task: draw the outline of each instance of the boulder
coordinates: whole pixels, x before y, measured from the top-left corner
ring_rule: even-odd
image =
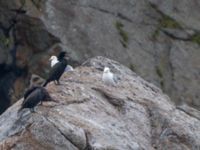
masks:
[[[150,150],[157,149],[167,149],[186,150],[191,149],[196,150],[200,150],[200,120],[189,113],[186,113],[186,109],[177,108],[167,95],[164,94],[159,88],[144,80],[129,69],[119,63],[109,59],[101,57],[96,57],[85,62],[82,66],[78,67],[72,72],[65,72],[61,79],[61,85],[56,85],[52,82],[46,87],[51,96],[57,102],[44,102],[43,105],[37,105],[35,114],[24,108],[20,114],[17,113],[22,101],[21,99],[0,116],[0,149],[25,150],[36,149],[45,150],[49,149],[64,150],[106,150],[139,150],[146,149]],[[110,67],[112,72],[118,77],[116,85],[112,86],[105,85],[102,81],[102,71],[104,66]]]

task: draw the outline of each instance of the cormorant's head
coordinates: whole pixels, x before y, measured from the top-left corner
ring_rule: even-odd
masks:
[[[55,56],[51,56],[49,60],[52,61],[53,60],[57,60],[57,57]]]
[[[59,53],[58,57],[57,57],[59,61],[63,60],[65,58],[66,54],[66,53],[67,52],[63,51]]]
[[[111,70],[107,67],[104,68],[104,73],[109,73],[110,71]]]

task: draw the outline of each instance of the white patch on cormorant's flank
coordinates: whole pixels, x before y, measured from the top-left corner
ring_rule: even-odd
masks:
[[[65,69],[66,72],[71,71],[73,71],[74,70],[72,66],[71,65],[67,65],[67,67]]]
[[[115,85],[114,78],[114,76],[112,72],[109,71],[111,70],[107,67],[105,67],[103,72],[102,79],[105,84],[110,85]]]
[[[55,56],[51,56],[49,60],[51,61],[51,67],[52,67],[57,63],[59,62],[57,57]]]

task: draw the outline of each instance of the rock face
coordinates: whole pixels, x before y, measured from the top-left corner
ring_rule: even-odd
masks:
[[[55,36],[48,32],[43,22],[39,19],[40,11],[35,8],[31,1],[27,1],[24,4],[23,1],[15,0],[17,1],[0,1],[0,114],[11,104],[21,97],[22,93],[29,83],[29,79],[32,73],[38,74],[44,77],[48,69],[49,62],[47,61],[50,54],[55,53],[59,50],[55,45],[59,43],[59,39],[55,37]],[[19,10],[26,10],[28,13],[19,13]]]
[[[186,150],[191,149],[196,150],[200,150],[200,122],[199,118],[194,117],[182,109],[176,108],[174,104],[166,95],[162,93],[160,89],[147,82],[127,68],[117,62],[101,57],[97,57],[89,60],[72,72],[65,73],[61,79],[61,85],[58,86],[51,83],[46,87],[50,94],[57,102],[46,102],[41,105],[36,107],[36,113],[29,113],[29,110],[23,110],[21,114],[17,116],[17,111],[22,100],[19,101],[2,114],[0,118],[0,149],[25,150],[35,149],[46,150],[48,149],[65,150],[118,150],[166,149]],[[102,71],[104,66],[109,66],[117,77],[118,81],[116,86],[107,86],[101,81]]]
[[[200,55],[200,32],[199,15],[200,11],[199,6],[199,0],[184,1],[162,0],[100,0],[78,0],[74,1],[66,0],[46,0],[43,6],[42,19],[45,24],[51,33],[59,37],[63,45],[70,54],[73,59],[81,63],[88,58],[99,55],[108,57],[116,60],[127,66],[139,74],[147,80],[157,85],[176,102],[186,102],[189,104],[200,108],[200,85],[200,63],[199,59]]]

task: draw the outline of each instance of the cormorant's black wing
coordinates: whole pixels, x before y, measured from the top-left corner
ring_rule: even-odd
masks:
[[[26,98],[25,100],[24,98],[24,100],[21,107],[22,109],[25,108],[32,108],[36,106],[41,100],[42,102],[42,100],[44,96],[44,94],[40,88],[37,88],[29,94]]]
[[[59,62],[55,65],[54,65],[50,71],[49,75],[49,79],[54,80],[58,80],[63,73],[66,67],[66,63],[65,65],[63,62]]]
[[[44,82],[43,87],[45,87],[48,83],[52,81],[59,80],[61,76],[64,72],[67,65],[67,60],[63,59],[62,61],[55,64],[51,69],[49,73],[49,76],[45,83]]]
[[[62,69],[62,62],[59,62],[57,63],[51,68],[47,79],[43,85],[44,88],[48,83],[52,81],[57,80],[57,78],[58,78],[60,73]]]
[[[44,99],[43,97],[42,101],[53,101],[53,99],[45,88],[42,88],[42,92],[44,93]]]
[[[26,99],[30,93],[31,93],[40,86],[33,86],[29,88],[25,91],[24,95],[24,99]]]

